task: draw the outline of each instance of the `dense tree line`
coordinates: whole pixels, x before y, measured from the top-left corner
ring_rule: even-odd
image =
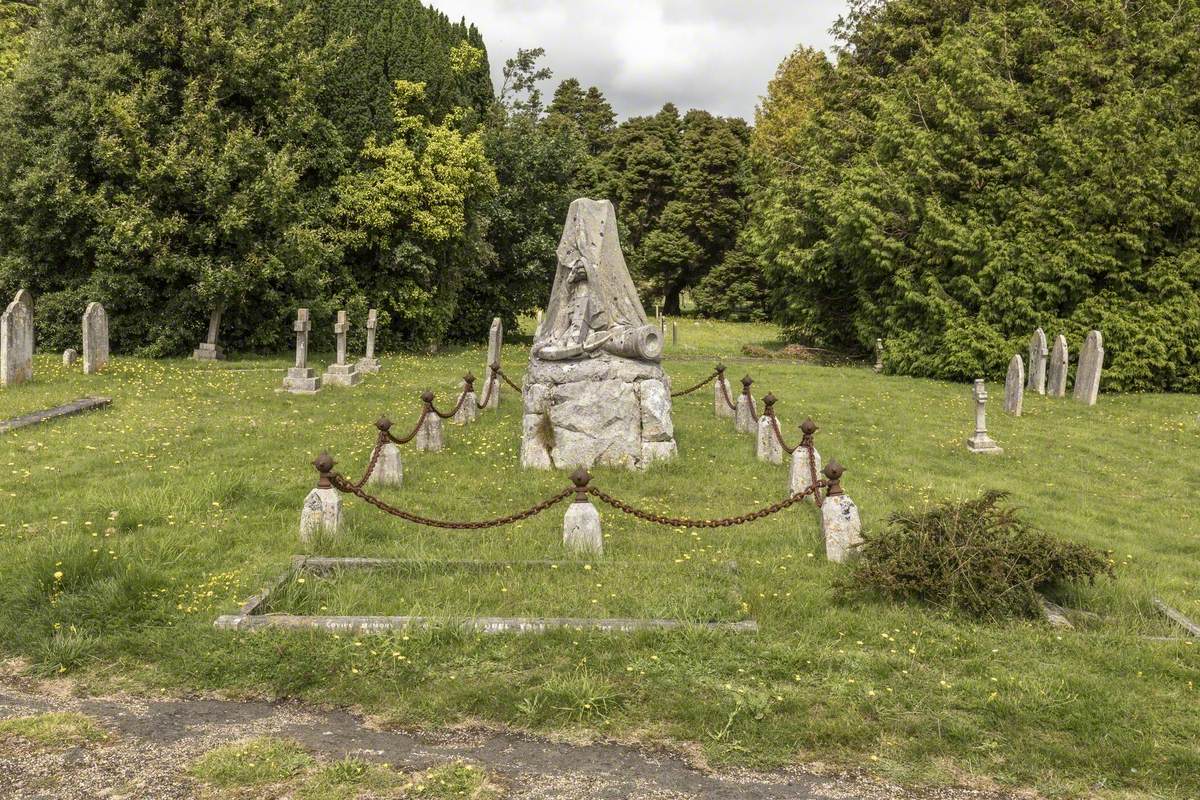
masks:
[[[887,339],[889,370],[954,379],[1002,375],[1011,353],[1023,351],[1033,328],[1065,334],[1077,347],[1090,327],[1103,330],[1108,358],[1105,386],[1133,390],[1200,390],[1200,4],[1195,0],[1148,0],[1134,4],[1112,0],[1012,0],[1002,3],[955,0],[862,1],[841,23],[838,64],[829,66],[822,55],[799,51],[782,66],[760,114],[751,159],[766,170],[746,234],[765,269],[779,319],[795,339],[832,348],[866,350],[877,336]]]

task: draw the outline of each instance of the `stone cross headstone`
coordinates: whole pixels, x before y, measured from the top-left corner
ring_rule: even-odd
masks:
[[[491,365],[500,363],[503,340],[503,325],[500,317],[495,317],[492,322],[489,332],[487,359],[484,369],[485,382],[484,387],[484,396],[488,399],[484,408],[494,409],[498,408],[502,379],[497,375],[493,375]]]
[[[1068,374],[1069,352],[1065,336],[1060,335],[1056,337],[1047,368],[1048,377],[1047,382],[1047,395],[1054,397],[1065,397]]]
[[[883,370],[883,340],[878,338],[875,341],[875,358],[874,371],[880,374]]]
[[[361,381],[362,375],[357,368],[357,364],[347,364],[347,351],[349,324],[346,311],[339,310],[334,328],[336,339],[336,362],[328,366],[323,377],[324,384],[352,387]]]
[[[1024,369],[1021,357],[1018,353],[1011,358],[1006,377],[1004,407],[1005,411],[1016,416],[1021,416],[1023,409],[1023,395],[1025,384]]]
[[[1087,405],[1094,405],[1097,401],[1103,365],[1104,351],[1102,334],[1097,330],[1092,330],[1087,335],[1080,356],[1073,391],[1074,399]]]
[[[296,335],[295,356],[295,363],[293,367],[289,368],[283,382],[284,389],[289,392],[303,394],[313,394],[321,389],[321,377],[316,374],[315,370],[308,367],[308,339],[311,326],[309,315],[309,309],[300,307],[297,311],[297,318],[293,324],[293,329]]]
[[[1046,395],[1048,349],[1046,336],[1042,328],[1037,328],[1031,338],[1028,347],[1028,378],[1026,388],[1039,394]]]
[[[31,296],[27,290],[21,290],[0,316],[0,386],[13,386],[33,379],[33,365],[32,361],[34,338],[34,322]]]
[[[193,358],[197,360],[218,360],[224,358],[221,348],[217,345],[220,321],[224,308],[219,306],[213,309],[210,315],[207,337],[206,341],[200,344],[193,353]]]
[[[975,430],[972,436],[967,439],[968,450],[975,453],[998,454],[1004,452],[988,434],[986,427],[986,402],[988,397],[983,379],[976,379],[973,386],[972,397],[974,403],[975,417]]]
[[[380,368],[379,362],[375,355],[375,340],[377,324],[377,309],[369,309],[366,327],[366,348],[364,358],[359,361],[358,367],[361,372],[378,373]]]
[[[99,302],[91,302],[86,308],[82,321],[83,370],[84,374],[94,374],[106,365],[109,359],[109,331],[106,311]]]

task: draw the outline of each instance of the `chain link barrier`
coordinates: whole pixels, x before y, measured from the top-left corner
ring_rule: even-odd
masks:
[[[722,396],[729,409],[736,412],[736,404],[730,397],[728,384],[726,380],[721,380],[719,384]]]
[[[669,395],[673,398],[687,395],[702,388],[714,380],[720,372],[715,371],[700,382],[687,389],[676,392],[673,392]]]
[[[594,487],[587,487],[587,493],[618,510],[647,522],[678,528],[715,528],[736,526],[761,519],[783,510],[800,501],[805,497],[816,492],[818,488],[827,485],[827,481],[821,481],[778,502],[758,511],[732,517],[702,520],[682,517],[671,517],[638,509]]]
[[[518,392],[522,392],[522,388],[513,382],[502,369],[497,369],[497,372],[505,382],[509,386],[513,389]]]
[[[461,393],[456,404],[453,409],[448,412],[443,412],[439,410],[431,404],[431,408],[441,419],[449,419],[455,416],[464,404],[468,392],[464,389]]]

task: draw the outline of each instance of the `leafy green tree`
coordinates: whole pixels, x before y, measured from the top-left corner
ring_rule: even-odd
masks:
[[[36,0],[0,0],[0,81],[10,78],[24,50],[26,34],[36,21],[39,9]]]
[[[895,0],[855,4],[840,30],[842,46],[838,65],[817,81],[815,112],[798,120],[784,155],[795,169],[779,171],[766,189],[757,234],[782,321],[793,337],[824,346],[867,349],[877,335],[888,340],[889,370],[954,379],[999,375],[1036,326],[1079,343],[1090,327],[1104,331],[1108,363],[1104,385],[1124,390],[1200,390],[1200,250],[1198,246],[1200,151],[1200,2],[1149,1],[1135,6],[1115,0],[979,3],[962,0]]]

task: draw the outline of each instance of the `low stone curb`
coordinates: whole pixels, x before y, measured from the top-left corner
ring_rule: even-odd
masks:
[[[759,629],[756,621],[694,623],[679,620],[612,618],[540,618],[506,617],[444,618],[417,616],[300,616],[280,614],[260,615],[221,615],[213,625],[220,630],[256,631],[267,629],[298,629],[367,634],[402,629],[462,628],[488,634],[511,633],[539,633],[562,629],[587,629],[620,632],[696,628],[741,633],[757,633]]]
[[[112,402],[111,398],[103,397],[85,397],[54,408],[35,412],[5,420],[0,422],[0,434],[48,421],[60,417],[72,415],[108,406]]]

